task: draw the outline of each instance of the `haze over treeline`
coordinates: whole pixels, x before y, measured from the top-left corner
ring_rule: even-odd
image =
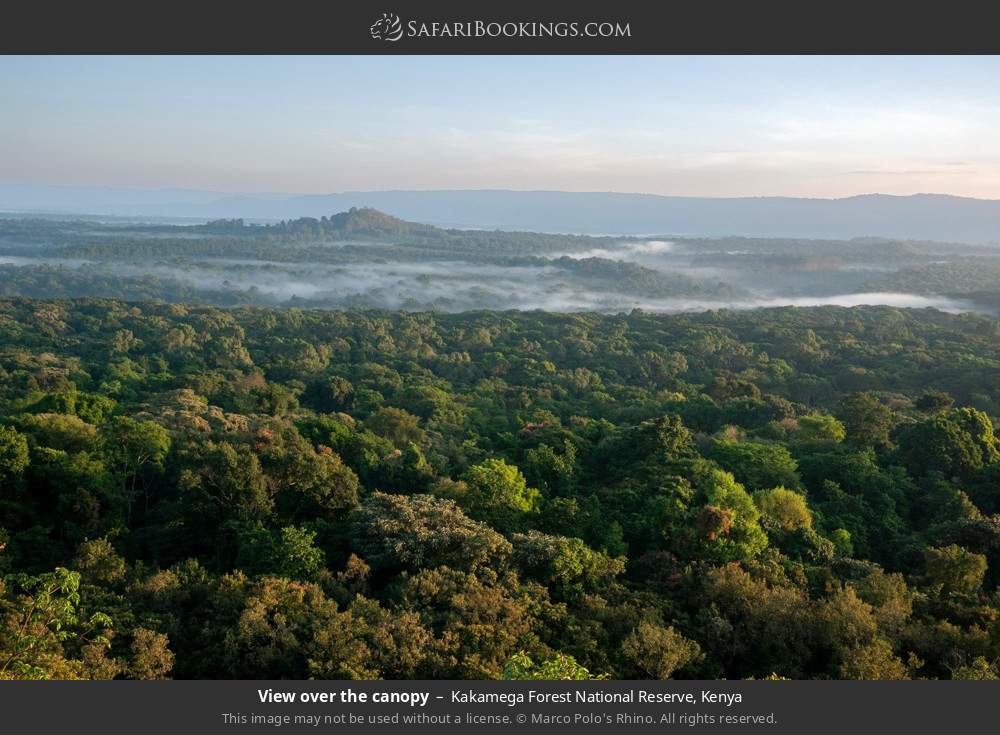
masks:
[[[597,236],[483,229],[444,228],[403,220],[370,208],[353,208],[333,215],[254,225],[240,218],[213,220],[204,224],[153,224],[127,220],[0,218],[0,295],[42,298],[102,297],[232,306],[251,305],[332,308],[378,308],[454,312],[483,309],[623,313],[637,308],[661,313],[782,306],[886,304],[892,306],[995,313],[1000,303],[1000,250],[990,246],[883,238],[827,239],[730,237]]]
[[[482,190],[369,191],[322,194],[234,193],[175,188],[149,189],[4,184],[0,186],[0,211],[99,215],[156,218],[190,218],[200,220],[235,217],[263,221],[325,216],[354,207],[373,207],[406,220],[453,227],[617,235],[673,234],[677,235],[824,238],[882,237],[1000,244],[1000,201],[935,194],[900,196],[874,194],[836,199],[777,197],[680,197],[635,193],[544,191]]]

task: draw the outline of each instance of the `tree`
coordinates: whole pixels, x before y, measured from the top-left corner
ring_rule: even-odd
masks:
[[[803,442],[830,443],[838,443],[844,440],[846,436],[846,430],[843,424],[833,416],[826,414],[811,414],[797,418],[799,430],[795,439]]]
[[[343,612],[324,620],[311,641],[306,643],[310,676],[315,678],[358,679],[384,678],[389,679],[410,679],[434,675],[440,647],[431,630],[424,626],[416,613],[384,608],[376,601],[357,595]]]
[[[895,421],[892,411],[869,393],[862,392],[849,395],[840,402],[835,413],[844,426],[847,441],[858,447],[869,447],[880,449],[891,445],[890,437]]]
[[[863,600],[854,588],[837,583],[828,596],[816,605],[815,616],[818,627],[817,635],[822,644],[837,656],[849,650],[874,642],[877,634],[877,622],[873,606]]]
[[[377,435],[387,438],[397,447],[404,447],[411,441],[419,446],[426,445],[427,441],[425,433],[419,426],[419,418],[400,408],[388,407],[381,407],[365,421],[365,426]]]
[[[470,572],[446,566],[424,569],[414,575],[401,578],[398,594],[399,604],[404,611],[418,613],[425,626],[435,631],[438,663],[434,676],[444,678],[499,678],[509,658],[522,650],[529,654],[548,653],[538,640],[538,632],[544,625],[543,621],[560,619],[560,608],[548,601],[544,589],[532,582],[520,583],[516,576],[499,565]]]
[[[76,416],[56,413],[42,413],[23,417],[20,421],[21,428],[31,434],[39,443],[52,448],[68,451],[90,450],[94,447],[97,435],[97,428]]]
[[[854,647],[843,654],[838,673],[840,679],[868,680],[893,680],[908,679],[908,668],[894,653],[889,642],[880,638],[869,643]]]
[[[542,444],[527,451],[525,457],[525,472],[530,481],[550,495],[565,496],[570,494],[577,480],[579,469],[576,464],[577,451],[573,444],[566,440],[563,453],[557,453],[549,444]]]
[[[1000,452],[990,419],[982,412],[969,408],[962,408],[943,413],[938,413],[921,422],[911,426],[901,433],[899,444],[899,457],[913,474],[920,476],[933,472],[938,472],[949,478],[956,476],[965,477],[1000,458]]]
[[[116,551],[107,538],[83,541],[78,547],[76,557],[73,563],[73,569],[79,572],[84,582],[102,586],[115,586],[124,581],[127,568],[126,562]]]
[[[936,596],[961,595],[971,595],[977,593],[982,585],[987,566],[986,559],[983,555],[972,553],[957,545],[953,544],[946,547],[929,547],[924,549],[925,573],[922,581]]]
[[[502,677],[505,680],[540,680],[544,681],[561,680],[592,680],[606,678],[601,676],[593,676],[588,669],[578,663],[572,655],[558,654],[552,658],[536,663],[525,652],[521,651],[508,659],[504,665]]]
[[[587,590],[593,590],[605,585],[615,576],[625,570],[625,558],[614,558],[590,548],[580,539],[549,535],[533,530],[525,534],[514,534],[511,539],[514,547],[513,561],[525,575],[552,586],[561,596],[575,596]]]
[[[835,528],[829,535],[830,540],[834,545],[837,554],[841,556],[851,556],[854,552],[854,548],[850,532],[843,528]]]
[[[297,526],[286,526],[273,532],[258,523],[239,532],[236,566],[251,575],[267,574],[294,579],[312,579],[323,566],[326,556],[314,543],[316,532]]]
[[[326,597],[319,585],[272,577],[264,577],[248,585],[241,599],[234,599],[236,619],[227,632],[216,654],[229,677],[239,678],[256,677],[303,679],[310,675],[310,659],[314,649],[312,642],[318,640],[321,632],[338,619],[336,603]],[[354,643],[352,636],[340,643],[340,656],[344,655]],[[368,670],[362,670],[362,676],[376,674]]]
[[[458,569],[473,571],[484,567],[503,568],[511,553],[511,543],[485,524],[473,520],[464,515],[454,502],[425,495],[398,496],[375,492],[362,503],[356,518],[352,542],[361,556],[375,568],[405,568],[416,570],[446,565]]]
[[[684,637],[671,626],[666,627],[643,621],[625,639],[622,644],[622,652],[635,666],[642,675],[661,680],[670,679],[674,673],[699,659],[701,655],[701,649],[697,643]]]
[[[871,605],[880,632],[893,636],[899,633],[912,615],[915,595],[908,587],[903,575],[899,573],[888,574],[876,567],[863,578],[852,584],[859,597],[865,602]]]
[[[718,462],[725,470],[732,473],[739,482],[753,489],[761,489],[779,486],[797,487],[800,483],[797,473],[797,463],[786,447],[778,443],[720,440],[715,440],[706,455]]]
[[[812,527],[812,514],[803,495],[780,486],[775,488],[755,493],[753,497],[754,501],[764,517],[774,523],[776,527],[784,531],[789,532]]]
[[[808,677],[819,631],[814,608],[806,592],[788,581],[783,575],[763,574],[759,567],[753,568],[754,575],[742,564],[731,563],[720,567],[709,568],[696,579],[701,591],[693,601],[700,609],[697,617],[701,633],[698,637],[708,656],[713,656],[725,664],[727,670],[741,671],[743,676],[766,677],[775,673],[792,678]]]
[[[991,663],[983,656],[977,656],[971,663],[957,667],[951,671],[951,678],[954,680],[964,680],[995,681],[1000,680],[1000,671],[996,662]]]
[[[228,308],[148,301],[151,296],[190,301],[204,292],[141,278],[121,287],[130,300],[37,298],[113,289],[102,273],[0,267],[0,289],[34,297],[0,299],[0,659],[1,678],[483,678],[686,677],[709,678],[992,678],[1000,648],[1000,452],[990,417],[1000,415],[1000,322],[976,316],[893,309],[791,309],[675,315],[517,312],[450,313],[471,297],[460,290],[394,311],[238,307],[269,296],[213,292]],[[165,226],[110,242],[95,224],[47,225],[0,218],[0,241],[22,229],[78,258],[273,257],[306,263],[365,258],[363,247],[333,248],[309,238],[339,236],[325,219],[274,227],[225,225],[209,237]],[[613,245],[579,237],[409,231],[410,245],[379,245],[378,258],[414,257],[416,249],[537,265],[533,254]],[[646,271],[565,260],[565,278],[614,278],[635,289],[703,289]],[[927,387],[940,386],[977,409],[955,408]],[[310,305],[344,304],[344,294],[316,294]],[[853,258],[866,246],[844,243]]]
[[[203,522],[234,518],[242,520],[263,519],[271,513],[273,503],[260,462],[256,454],[247,445],[208,441],[194,445],[185,454],[185,463],[190,465],[181,471],[178,485],[185,501],[191,509],[193,518]]]
[[[129,661],[126,668],[126,675],[132,679],[150,680],[167,678],[173,668],[175,657],[169,648],[169,640],[166,635],[143,627],[138,627],[133,632],[129,649],[130,653]]]
[[[645,421],[636,426],[628,426],[616,430],[601,443],[594,454],[593,462],[598,475],[624,475],[644,473],[655,468],[662,469],[694,458],[697,454],[691,433],[684,425],[679,416],[673,415]]]
[[[35,576],[20,574],[7,577],[0,586],[0,679],[86,678],[84,662],[65,658],[67,646],[89,644],[105,650],[110,644],[111,619],[103,612],[94,612],[85,621],[78,618],[80,574],[61,567],[51,572]]]
[[[914,403],[915,408],[924,413],[936,413],[950,409],[954,404],[954,399],[949,395],[942,391],[927,391],[920,396]]]
[[[357,476],[330,447],[322,444],[317,449],[292,426],[279,426],[274,429],[266,428],[260,429],[255,436],[255,449],[268,479],[269,492],[275,494],[279,511],[292,518],[313,518],[318,515],[333,521],[354,508],[358,502],[359,481]]]
[[[0,425],[0,490],[5,490],[6,486],[20,476],[29,465],[29,455],[27,438],[12,427]]]
[[[730,473],[710,468],[705,475],[697,480],[697,489],[704,503],[694,520],[694,526],[701,551],[713,559],[722,562],[751,559],[768,546],[768,537],[759,525],[760,513],[751,497]]]
[[[354,387],[346,378],[335,376],[330,378],[315,380],[310,383],[303,397],[303,402],[321,412],[344,411],[350,409],[354,394]]]
[[[473,517],[477,517],[502,530],[509,530],[521,527],[526,514],[538,513],[542,497],[538,490],[528,487],[526,480],[518,468],[500,459],[489,459],[470,468],[464,478],[469,488],[466,498],[466,503]]]
[[[131,517],[133,503],[139,492],[144,493],[147,511],[150,501],[149,491],[155,477],[163,472],[165,460],[171,445],[170,436],[162,426],[151,421],[138,421],[126,416],[117,416],[101,430],[101,438],[104,449],[121,481],[122,496],[125,500],[127,519]]]
[[[454,406],[454,399],[449,393],[437,387],[424,385],[406,387],[400,394],[397,399],[402,408],[423,419],[429,419],[437,415],[447,413],[450,407]]]

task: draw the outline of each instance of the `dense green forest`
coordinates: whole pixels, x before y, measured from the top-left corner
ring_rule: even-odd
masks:
[[[0,299],[0,678],[765,678],[997,678],[1000,653],[1000,446],[992,428],[1000,412],[1000,322],[987,316],[877,307],[788,308],[684,314],[485,311],[457,313],[204,306],[104,299],[46,300]],[[248,228],[241,223],[212,223],[227,239]],[[286,238],[297,227],[284,223],[267,234]]]

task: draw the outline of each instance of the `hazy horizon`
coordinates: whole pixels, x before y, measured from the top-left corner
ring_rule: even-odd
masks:
[[[816,196],[789,194],[774,195],[766,194],[737,194],[727,195],[669,194],[635,190],[552,188],[524,187],[443,187],[409,188],[387,186],[382,188],[296,191],[258,191],[179,186],[125,186],[94,184],[56,183],[32,183],[21,181],[0,180],[0,187],[9,187],[67,189],[84,189],[157,193],[177,192],[223,196],[270,197],[312,197],[347,194],[417,192],[425,193],[478,192],[605,194],[628,196],[642,196],[681,199],[798,199],[830,201],[868,197],[881,197],[904,198],[927,196],[972,199],[984,201],[1000,201],[1000,192],[995,196],[974,196],[934,190],[893,193],[882,191],[864,191],[846,195]]]

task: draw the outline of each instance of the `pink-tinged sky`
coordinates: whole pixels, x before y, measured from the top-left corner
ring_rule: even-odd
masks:
[[[158,57],[0,57],[0,182],[146,187],[183,187],[229,191],[327,192],[383,189],[496,188],[642,192],[702,196],[784,195],[830,197],[875,192],[902,194],[932,192],[1000,199],[1000,57]]]

